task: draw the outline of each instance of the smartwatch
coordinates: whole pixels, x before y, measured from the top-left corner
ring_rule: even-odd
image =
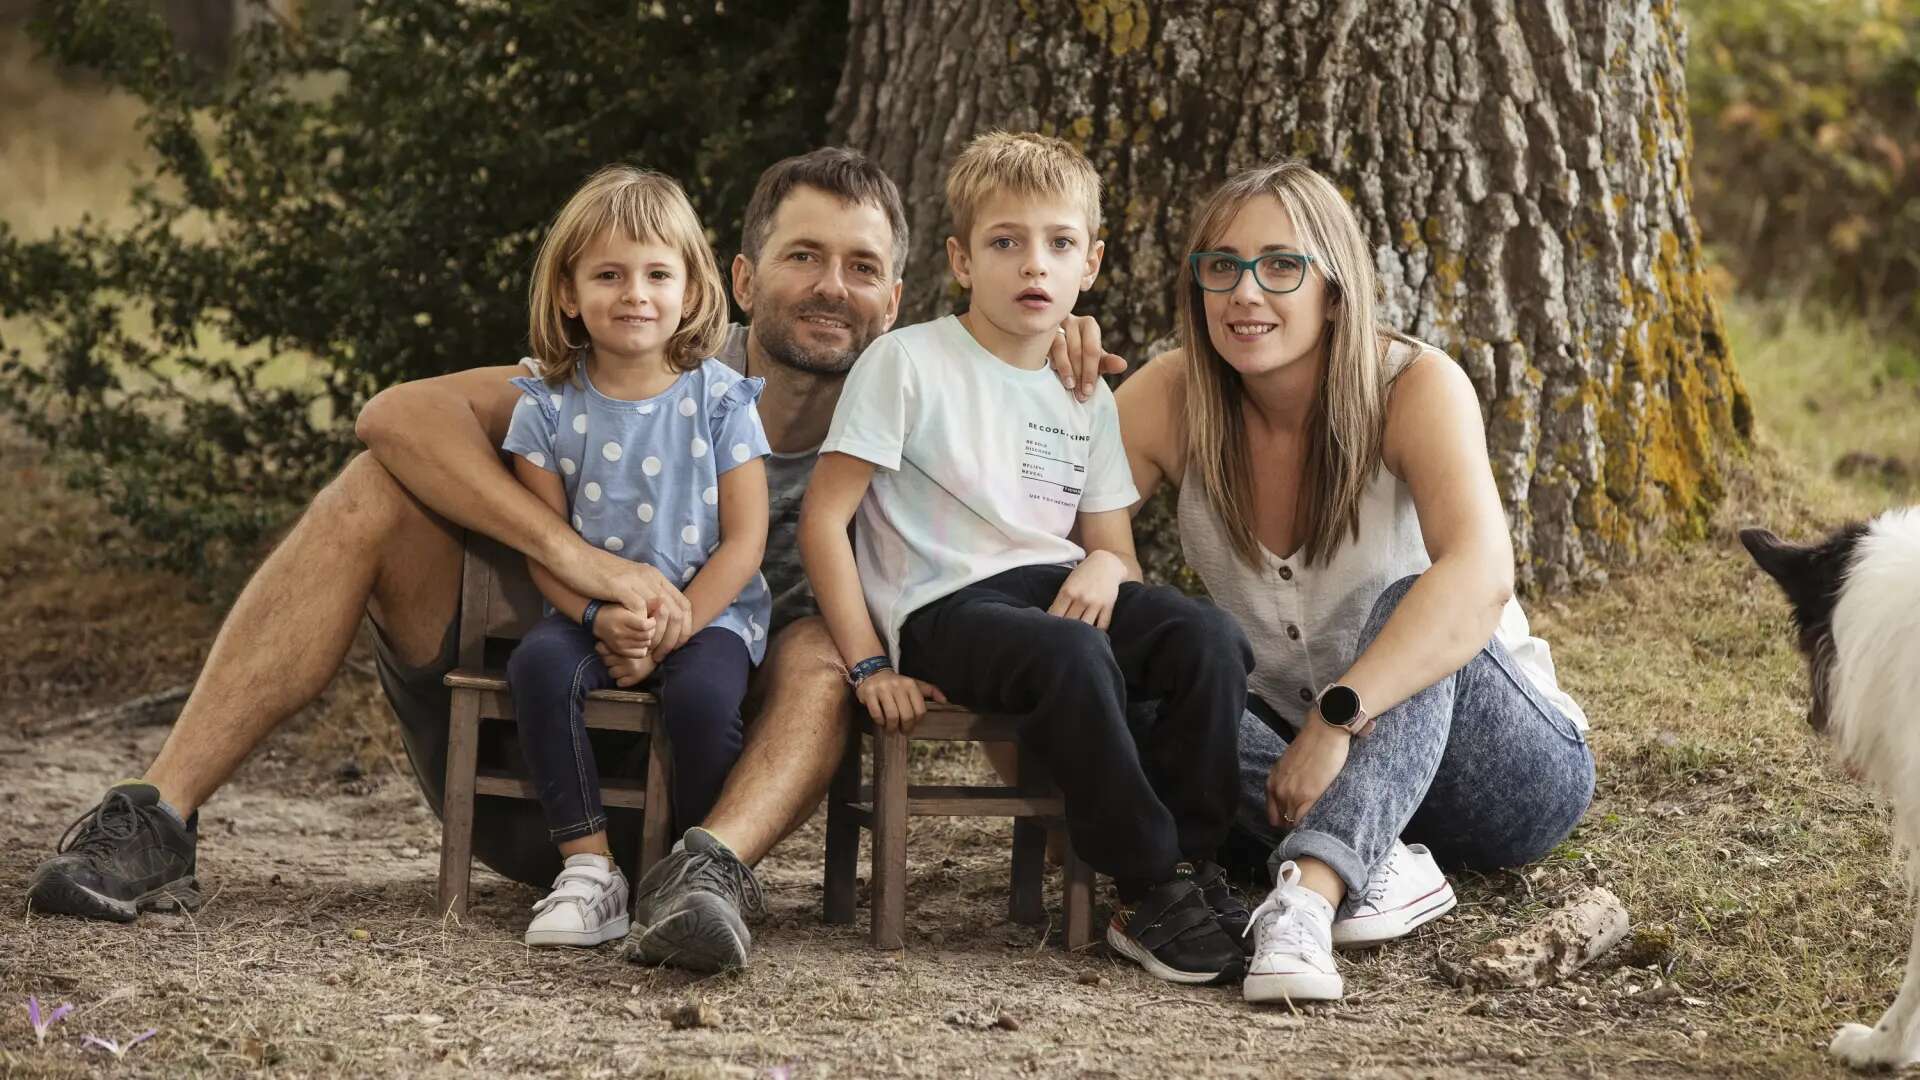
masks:
[[[1357,692],[1352,687],[1336,683],[1325,688],[1319,696],[1317,703],[1322,720],[1331,726],[1342,729],[1353,737],[1365,737],[1372,727],[1373,719],[1366,711]]]

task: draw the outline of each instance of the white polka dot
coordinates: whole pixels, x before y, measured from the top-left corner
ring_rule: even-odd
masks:
[[[563,457],[560,461],[560,465],[563,473],[567,476],[572,476],[576,472],[577,466],[572,459]]]
[[[573,418],[572,425],[574,432],[581,434],[585,434],[587,427],[587,416],[583,413],[577,415]]]
[[[691,398],[682,398],[677,407],[679,412],[682,416],[691,417],[695,414],[696,406]]]
[[[689,545],[697,544],[699,540],[699,529],[694,525],[689,524],[682,529],[681,535],[683,542]]]
[[[695,576],[697,569],[692,566],[687,566],[683,571],[680,579],[684,582],[689,581]]]
[[[717,487],[709,486],[703,493],[702,497],[704,502],[710,506],[717,505],[718,497]]]
[[[656,405],[651,402],[647,402],[640,405],[637,410],[642,415],[650,415],[655,411]]]
[[[661,471],[662,465],[661,461],[657,457],[649,456],[642,461],[642,471],[646,476],[651,477],[658,475]]]
[[[537,451],[527,453],[526,458],[529,463],[537,467],[544,467],[546,462],[544,455]]]
[[[749,626],[752,639],[758,641],[764,637],[765,631],[756,621],[750,618],[749,621]]]
[[[621,448],[618,443],[610,441],[603,445],[602,453],[606,460],[611,461],[618,461],[622,453]]]
[[[563,403],[561,395],[553,394],[550,397],[550,402],[553,408],[557,410],[561,408]]]
[[[722,397],[727,391],[729,387],[725,384],[717,382],[709,386],[709,395],[716,398]]]
[[[583,522],[581,516],[577,514],[572,517],[572,523],[577,533],[583,531]]]
[[[748,445],[743,442],[734,444],[732,451],[732,455],[736,463],[744,463],[748,461],[751,456],[751,451]]]
[[[600,500],[602,492],[601,486],[594,482],[588,482],[583,489],[583,493],[589,501],[596,502]]]
[[[703,458],[706,454],[708,450],[708,444],[698,436],[692,439],[690,446],[690,452],[695,459]]]
[[[637,509],[637,517],[643,523],[650,523],[653,519],[655,512],[654,508],[652,504],[643,502]]]
[[[620,551],[624,546],[624,542],[619,536],[609,536],[605,542],[606,548],[611,551]]]

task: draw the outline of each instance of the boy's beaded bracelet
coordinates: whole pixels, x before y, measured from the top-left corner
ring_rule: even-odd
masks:
[[[868,678],[884,670],[892,670],[891,660],[885,655],[876,655],[854,664],[848,671],[847,680],[850,685],[856,688]]]
[[[593,630],[595,619],[602,606],[602,601],[596,600],[590,600],[585,607],[581,619],[581,626],[591,634]]]

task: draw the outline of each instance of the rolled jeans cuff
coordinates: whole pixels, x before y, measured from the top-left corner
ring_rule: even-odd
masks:
[[[607,820],[604,815],[596,815],[585,820],[565,827],[549,830],[549,838],[552,842],[559,843],[593,834],[606,828]]]
[[[1371,877],[1372,868],[1347,843],[1330,833],[1311,829],[1294,829],[1283,838],[1269,859],[1269,870],[1276,883],[1282,863],[1306,857],[1317,859],[1332,869],[1342,880],[1346,887],[1346,896],[1336,914],[1345,915],[1355,898],[1363,893]]]

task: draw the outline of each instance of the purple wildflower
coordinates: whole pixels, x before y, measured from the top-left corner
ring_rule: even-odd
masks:
[[[30,1023],[34,1030],[38,1044],[43,1044],[47,1031],[73,1009],[70,1004],[62,1004],[43,1020],[40,1011],[40,1006],[35,996],[30,995],[27,1005]]]
[[[98,1046],[108,1051],[117,1059],[122,1057],[135,1046],[157,1034],[157,1029],[148,1029],[147,1031],[133,1038],[123,1046],[112,1040],[93,1035],[88,1035],[83,1038],[83,1045],[89,1045]]]

